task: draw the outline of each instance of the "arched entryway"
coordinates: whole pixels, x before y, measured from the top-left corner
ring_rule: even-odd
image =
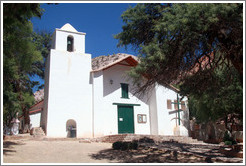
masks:
[[[66,122],[66,126],[67,136],[69,138],[76,138],[77,132],[76,125],[76,121],[72,119],[70,119]]]

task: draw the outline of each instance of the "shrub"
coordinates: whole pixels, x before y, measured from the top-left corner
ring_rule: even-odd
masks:
[[[224,135],[223,142],[224,140],[225,145],[233,145],[238,143],[229,135],[228,131],[227,130]]]
[[[225,141],[225,143],[224,141],[225,145],[232,145],[232,141]]]
[[[115,142],[112,144],[113,149],[117,150],[121,149],[122,145],[123,142],[119,141]]]
[[[126,142],[116,141],[118,142],[114,142],[112,145],[113,149],[118,150],[127,150],[132,149],[136,150],[138,147],[138,142],[135,141],[131,142]]]
[[[130,149],[132,149],[137,150],[138,148],[138,142],[134,141],[130,143],[129,148]]]
[[[226,141],[231,141],[231,138],[228,132],[229,131],[225,131],[223,139],[224,143]]]
[[[128,142],[123,142],[121,148],[121,150],[128,150],[129,148],[130,143]]]
[[[146,143],[154,143],[154,140],[150,138],[146,137],[142,137],[144,138],[139,139],[139,142]]]

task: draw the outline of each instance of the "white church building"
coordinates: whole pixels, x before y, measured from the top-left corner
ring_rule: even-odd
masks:
[[[136,57],[132,55],[119,53],[114,55],[97,57],[92,59],[91,54],[85,53],[85,33],[79,32],[69,24],[65,24],[62,28],[58,29],[53,33],[52,46],[50,53],[46,61],[45,74],[44,100],[39,103],[38,111],[33,110],[30,119],[34,127],[42,127],[48,137],[67,137],[88,138],[127,133],[139,134],[164,135],[177,135],[177,129],[184,128],[181,122],[179,127],[177,105],[172,103],[177,101],[177,96],[178,90],[172,86],[166,87],[157,84],[151,91],[141,98],[137,96],[133,95],[133,86],[130,80],[127,76],[126,72],[137,65],[138,61]],[[182,123],[188,119],[187,97],[182,100],[180,115]],[[184,135],[188,136],[187,131]],[[41,102],[42,108],[39,107]]]

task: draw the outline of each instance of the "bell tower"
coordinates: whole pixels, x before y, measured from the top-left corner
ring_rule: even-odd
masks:
[[[79,32],[72,26],[68,23],[59,29],[56,29],[56,30],[53,35],[52,42],[52,49],[63,51],[75,52],[80,53],[85,53],[85,37],[86,33],[80,32]]]
[[[45,131],[47,136],[54,137],[66,137],[71,134],[67,126],[68,122],[73,121],[76,127],[74,127],[76,137],[92,137],[92,128],[86,124],[92,124],[92,85],[90,82],[91,60],[91,54],[85,53],[85,33],[79,32],[71,25],[67,23],[59,29],[56,29],[52,36],[52,40],[50,54],[46,60],[45,71],[45,84],[44,109],[41,116],[41,126]]]

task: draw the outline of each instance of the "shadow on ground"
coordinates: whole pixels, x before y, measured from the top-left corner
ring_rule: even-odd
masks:
[[[20,145],[24,145],[24,143],[20,142],[8,141],[4,141],[3,144],[3,154],[6,155],[10,155],[12,153],[16,152],[16,150],[13,150],[13,146]]]
[[[143,142],[139,144],[138,150],[128,150],[124,151],[111,149],[103,150],[95,154],[92,154],[91,157],[98,160],[104,159],[113,160],[122,163],[209,163],[218,162],[223,163],[238,162],[242,162],[242,160],[232,160],[223,154],[219,152],[219,146],[214,145],[192,144],[184,144],[175,142],[171,142],[151,143]]]

